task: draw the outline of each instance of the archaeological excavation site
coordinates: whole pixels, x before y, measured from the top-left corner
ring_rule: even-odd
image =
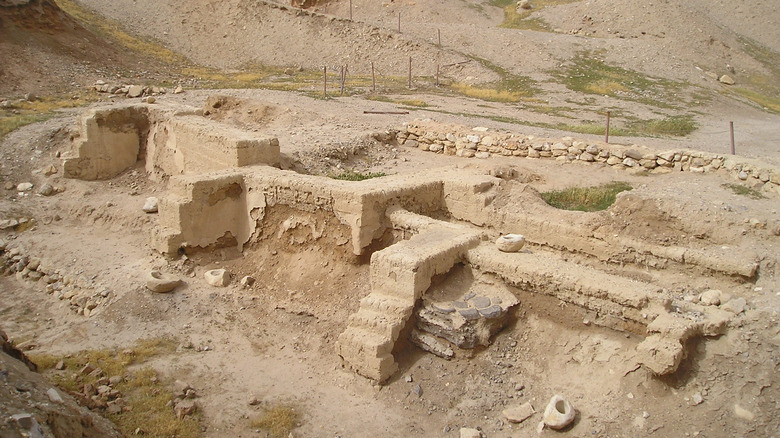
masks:
[[[608,48],[649,57],[621,42],[626,38],[655,45],[656,34],[629,34],[635,24],[597,5],[584,18],[582,1],[522,2],[382,2],[229,2],[177,11],[166,1],[159,11],[173,22],[139,15],[148,2],[112,11],[105,1],[0,1],[1,33],[38,44],[56,44],[50,61],[59,63],[65,94],[16,74],[23,63],[2,68],[0,157],[0,437],[466,437],[780,437],[780,324],[780,148],[776,103],[729,91],[726,74],[748,83],[749,59],[776,75],[778,52],[757,42],[771,40],[771,29],[738,37],[763,50],[733,53],[723,75],[702,63],[687,77],[672,77],[677,64],[658,64],[651,74],[632,64],[606,68]],[[492,47],[521,37],[549,52],[527,58],[533,71],[513,71]],[[168,50],[186,55],[193,66],[133,42],[123,60],[109,36],[118,29],[146,37],[145,28]],[[216,16],[232,20],[218,43],[187,32],[188,20],[217,27]],[[412,77],[412,55],[447,62],[440,72]],[[346,56],[337,85],[317,63],[318,56]],[[545,56],[572,63],[587,59],[565,77],[550,72]],[[597,73],[605,75],[597,90],[572,86],[567,80]],[[706,29],[740,19],[718,13],[719,5],[699,25]],[[274,56],[251,52],[242,37],[279,46]],[[356,32],[364,37],[348,56],[334,48]],[[731,34],[715,34],[706,49],[717,55]],[[56,30],[32,40],[38,20],[56,24]],[[421,36],[426,22],[442,27],[433,43]],[[473,16],[475,25],[462,28],[444,15]],[[585,24],[571,31],[559,22],[569,14]],[[258,65],[294,65],[265,77]],[[407,65],[409,84],[386,71]],[[70,43],[77,64],[57,58]],[[681,58],[694,56],[682,42],[674,47]],[[224,59],[228,52],[250,63],[238,66]],[[533,77],[533,95],[516,94]],[[670,124],[691,126],[685,133],[670,133]],[[634,11],[645,10],[636,0],[621,0]],[[693,20],[696,7],[675,6]],[[302,45],[300,32],[321,37]],[[372,71],[357,71],[368,58]],[[253,19],[270,28],[252,29]]]

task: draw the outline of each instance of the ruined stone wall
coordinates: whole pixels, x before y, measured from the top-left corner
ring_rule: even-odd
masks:
[[[636,145],[629,146],[612,144],[599,141],[587,141],[566,137],[558,139],[540,138],[505,132],[490,132],[478,128],[472,129],[456,125],[444,125],[432,122],[413,121],[400,129],[396,139],[399,144],[435,153],[460,156],[466,158],[486,158],[493,156],[538,158],[606,164],[616,169],[644,170],[651,174],[656,174],[680,171],[699,173],[718,171],[727,172],[734,178],[765,192],[780,194],[780,169],[759,161],[735,156],[727,156],[692,150],[678,150],[656,151]]]

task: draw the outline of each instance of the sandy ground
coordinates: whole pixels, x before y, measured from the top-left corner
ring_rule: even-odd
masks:
[[[83,349],[130,345],[135,339],[171,335],[180,344],[177,353],[156,359],[153,365],[166,375],[187,381],[199,391],[207,437],[259,435],[247,425],[260,408],[247,405],[253,395],[269,403],[290,402],[303,414],[294,436],[456,436],[460,427],[480,427],[489,438],[533,435],[539,418],[511,426],[500,413],[503,407],[528,400],[539,412],[555,392],[567,395],[580,412],[572,436],[679,436],[698,433],[702,436],[769,436],[776,432],[778,306],[780,286],[773,270],[779,243],[769,230],[780,223],[778,196],[756,201],[724,190],[725,175],[672,174],[645,178],[606,168],[594,174],[592,166],[523,159],[465,160],[387,145],[323,167],[315,150],[358,145],[366,133],[399,125],[427,112],[403,116],[360,115],[366,104],[362,99],[319,100],[277,92],[237,91],[229,93],[249,100],[219,116],[241,125],[247,108],[271,107],[256,126],[281,138],[282,152],[294,164],[322,171],[351,168],[409,175],[439,166],[513,165],[538,191],[624,179],[634,185],[637,196],[650,199],[676,220],[667,224],[651,209],[628,213],[624,220],[653,222],[650,235],[671,231],[678,243],[693,245],[734,244],[734,258],[756,253],[762,258],[762,276],[749,282],[690,271],[617,269],[621,275],[632,275],[687,294],[716,287],[748,299],[748,310],[734,320],[726,336],[697,342],[679,373],[661,380],[634,366],[634,348],[642,337],[586,325],[581,310],[548,299],[524,295],[513,323],[498,335],[490,347],[448,362],[408,345],[399,357],[401,372],[385,386],[377,386],[345,369],[332,346],[361,297],[368,293],[368,264],[324,247],[293,248],[269,241],[256,243],[242,254],[224,251],[169,263],[149,249],[145,235],[155,226],[155,217],[139,210],[146,196],[163,195],[165,187],[144,179],[141,168],[108,182],[83,182],[53,177],[66,191],[56,196],[19,198],[14,191],[6,191],[0,207],[4,215],[26,215],[39,221],[31,231],[5,236],[65,271],[115,293],[113,303],[91,318],[74,315],[67,304],[42,291],[42,286],[3,277],[1,303],[4,329],[18,341],[32,341],[34,352],[65,353]],[[66,118],[28,127],[11,134],[4,144],[3,180],[19,183],[25,175],[38,185],[42,177],[31,171],[56,160],[53,155],[67,146],[52,132],[70,121]],[[185,287],[170,295],[153,294],[142,287],[142,275],[153,267],[193,274]],[[206,269],[226,267],[238,277],[251,274],[259,280],[254,288],[212,288],[201,279]],[[209,91],[175,96],[176,100],[202,106]],[[753,230],[743,222],[754,217],[767,221],[769,229]],[[755,415],[752,421],[735,415],[735,404]],[[693,406],[691,396],[702,394],[705,403]],[[452,121],[472,127],[474,120],[466,118]],[[704,243],[695,235],[704,229],[709,236]]]

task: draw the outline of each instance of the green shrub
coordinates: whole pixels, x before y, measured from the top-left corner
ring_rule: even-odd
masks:
[[[559,191],[553,191],[542,193],[541,195],[545,202],[554,207],[559,209],[590,212],[605,210],[615,202],[616,196],[619,192],[631,190],[632,188],[628,183],[622,182],[614,182],[593,187],[575,187],[566,189]]]

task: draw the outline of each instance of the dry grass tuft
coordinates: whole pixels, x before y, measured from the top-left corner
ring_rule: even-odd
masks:
[[[292,430],[296,427],[299,415],[293,407],[289,405],[280,404],[269,408],[259,417],[251,421],[251,427],[262,429],[268,431],[273,438],[287,438]]]
[[[164,437],[193,438],[201,436],[199,413],[181,419],[177,418],[172,407],[168,405],[174,396],[168,388],[168,382],[158,377],[155,370],[149,367],[138,367],[143,363],[154,357],[175,352],[175,341],[168,338],[155,338],[138,341],[131,349],[108,349],[84,351],[64,357],[53,355],[30,355],[30,359],[38,365],[40,371],[49,377],[60,387],[70,392],[79,393],[86,384],[96,385],[101,376],[80,374],[80,370],[88,363],[103,371],[102,377],[122,376],[124,380],[113,387],[119,390],[124,401],[125,409],[118,413],[106,413],[105,415],[114,422],[125,435],[132,436],[138,428],[148,437]],[[61,371],[54,371],[55,366],[61,359],[66,367]]]

